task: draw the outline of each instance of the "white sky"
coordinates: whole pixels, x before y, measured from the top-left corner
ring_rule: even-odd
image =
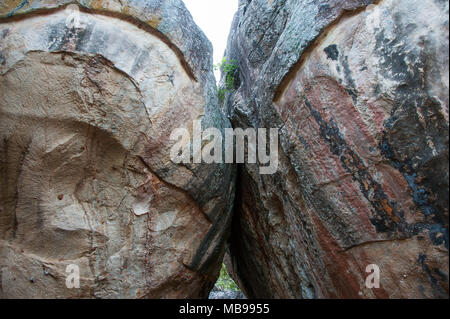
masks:
[[[202,30],[211,42],[214,48],[214,64],[219,63],[222,59],[226,48],[228,36],[234,15],[238,8],[238,0],[183,0],[186,6],[192,15],[196,23]],[[220,78],[220,72],[216,72],[216,79]]]

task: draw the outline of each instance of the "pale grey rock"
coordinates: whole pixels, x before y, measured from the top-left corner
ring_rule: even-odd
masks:
[[[228,235],[234,191],[234,168],[230,165],[178,165],[170,161],[170,134],[176,128],[191,127],[194,120],[202,120],[204,128],[213,126],[223,130],[230,125],[218,108],[212,65],[212,47],[195,23],[181,1],[3,1],[0,5],[0,242],[0,298],[207,298],[217,278],[224,251],[224,241]],[[79,266],[81,274],[81,289],[67,289],[66,284],[66,267],[72,264]],[[69,25],[66,5],[77,3],[80,7],[80,26]]]
[[[212,291],[209,296],[209,299],[216,300],[242,300],[246,299],[243,293],[242,292],[234,291]]]

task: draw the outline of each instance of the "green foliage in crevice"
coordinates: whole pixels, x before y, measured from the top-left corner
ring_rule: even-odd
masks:
[[[220,276],[216,284],[217,287],[224,291],[241,291],[234,281],[233,280],[229,275],[226,268],[225,264],[223,264],[220,272]]]
[[[238,61],[232,59],[228,60],[225,56],[222,61],[214,66],[214,70],[220,70],[225,77],[225,88],[218,88],[218,95],[220,102],[223,102],[225,98],[225,94],[230,91],[235,90],[236,86],[236,76],[238,69]]]

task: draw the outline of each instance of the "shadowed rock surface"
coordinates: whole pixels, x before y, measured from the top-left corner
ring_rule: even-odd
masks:
[[[448,82],[448,33],[448,1],[432,0],[321,0],[304,1],[290,0],[241,0],[232,26],[226,57],[239,61],[239,72],[236,76],[237,89],[227,95],[224,105],[235,127],[280,128],[280,164],[277,174],[264,176],[258,174],[259,165],[242,165],[239,169],[236,211],[229,248],[231,258],[227,263],[235,279],[249,298],[448,298]],[[366,288],[366,266],[377,264],[381,271],[381,289]]]
[[[202,119],[204,127],[226,128],[231,125],[219,111],[212,67],[212,47],[195,23],[181,1],[3,1],[0,5],[0,298],[207,298],[217,278],[224,254],[224,240],[228,233],[234,192],[234,171],[231,165],[175,165],[169,158],[171,146],[170,135],[175,128],[192,128],[193,121]],[[81,289],[66,289],[66,267],[71,264],[80,266]],[[79,25],[73,25],[65,5],[77,2],[81,8]]]

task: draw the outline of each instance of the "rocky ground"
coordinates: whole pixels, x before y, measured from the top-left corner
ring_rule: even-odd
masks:
[[[247,299],[244,294],[240,291],[228,290],[221,290],[223,289],[216,286],[215,286],[213,290],[211,292],[209,296],[209,299]]]

